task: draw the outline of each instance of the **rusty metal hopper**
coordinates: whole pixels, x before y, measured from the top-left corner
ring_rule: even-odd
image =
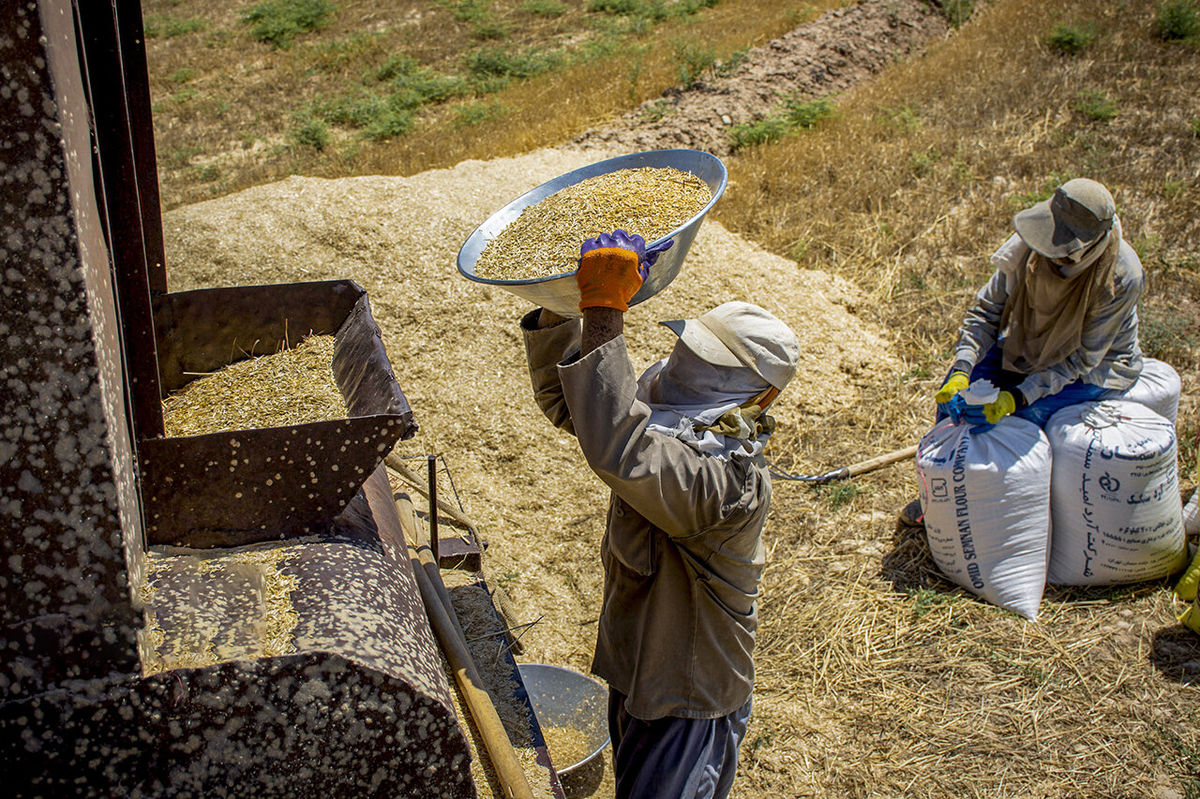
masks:
[[[198,546],[233,546],[326,530],[398,440],[411,437],[418,429],[388,359],[365,291],[351,280],[210,289],[164,294],[152,299],[162,394],[178,389],[199,373],[212,372],[251,353],[268,354],[311,333],[337,336],[331,369],[349,411],[348,418],[293,426],[231,431],[190,437],[144,439],[139,446],[147,543]]]

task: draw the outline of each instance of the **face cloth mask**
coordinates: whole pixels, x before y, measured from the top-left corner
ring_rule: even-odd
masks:
[[[649,406],[651,411],[648,429],[684,440],[704,453],[724,458],[739,455],[753,457],[760,453],[773,427],[772,420],[763,414],[760,406],[744,407],[754,399],[764,402],[763,396],[771,387],[751,369],[744,367],[724,367],[712,365],[698,357],[683,342],[677,342],[671,356],[651,366],[639,379],[637,398]]]

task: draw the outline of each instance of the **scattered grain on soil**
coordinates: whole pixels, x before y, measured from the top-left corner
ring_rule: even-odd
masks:
[[[165,433],[171,437],[200,435],[231,430],[264,428],[309,423],[345,417],[347,412],[344,400],[333,378],[331,366],[335,341],[332,335],[310,336],[294,347],[266,356],[253,357],[227,366],[215,372],[196,379],[163,401]]]
[[[693,217],[712,199],[712,193],[705,182],[693,174],[670,168],[643,168],[619,170],[590,178],[560,190],[525,210],[484,248],[476,264],[476,274],[484,278],[510,280],[547,277],[572,271],[577,267],[580,245],[587,239],[619,229],[641,236],[650,243],[670,233]]]

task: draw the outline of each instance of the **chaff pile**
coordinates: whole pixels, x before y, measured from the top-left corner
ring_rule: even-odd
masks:
[[[476,580],[473,573],[445,569],[444,574],[457,618],[466,636],[467,647],[488,693],[536,797],[549,799],[549,772],[536,761],[537,754],[533,746],[530,715],[527,706],[517,696],[517,683],[505,651],[507,643],[487,589]],[[470,768],[479,797],[483,799],[503,795],[494,767],[488,757],[478,730],[467,711],[461,692],[453,676],[453,671],[443,657],[455,709],[463,725],[473,756]]]
[[[672,232],[700,211],[713,197],[705,182],[693,174],[670,168],[643,168],[619,170],[590,178],[565,188],[527,208],[485,247],[476,263],[476,275],[491,279],[512,280],[547,277],[577,269],[580,245],[587,239],[619,229],[642,236],[648,244]]]
[[[165,434],[171,437],[200,435],[224,431],[294,425],[342,418],[348,415],[344,400],[333,378],[331,367],[335,338],[331,335],[309,336],[295,347],[282,350],[272,355],[256,357],[231,364],[215,372],[196,379],[163,401]]]

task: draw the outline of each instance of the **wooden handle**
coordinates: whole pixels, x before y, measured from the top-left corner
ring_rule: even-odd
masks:
[[[468,711],[471,715],[505,796],[515,799],[533,799],[532,790],[515,750],[486,690],[467,646],[448,594],[427,544],[420,543],[423,536],[410,500],[402,496],[396,503],[420,592],[433,630],[450,665]]]
[[[856,476],[908,458],[914,457],[917,451],[918,445],[911,446],[852,465],[846,468],[846,476]]]

